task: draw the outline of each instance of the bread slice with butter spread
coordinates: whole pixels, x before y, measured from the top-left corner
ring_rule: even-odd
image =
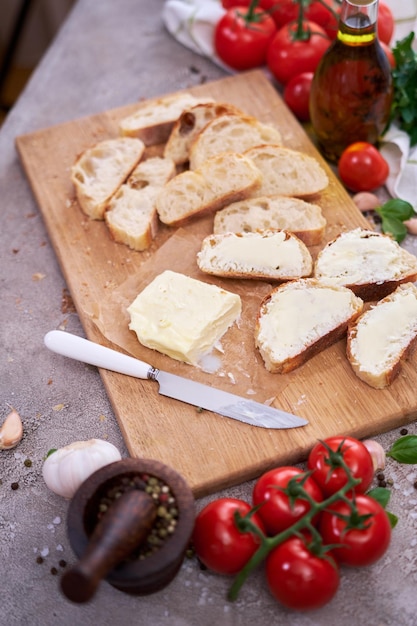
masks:
[[[363,301],[349,289],[339,286],[327,285],[312,278],[307,278],[284,283],[277,287],[262,301],[257,319],[255,333],[255,343],[264,361],[266,369],[272,373],[287,373],[301,366],[308,360],[343,337],[347,333],[348,324],[357,318],[363,309]]]
[[[402,283],[394,291],[364,313],[354,323],[349,326],[347,338],[347,356],[353,370],[358,377],[373,388],[380,389],[387,387],[392,383],[401,371],[403,361],[413,352],[417,341],[417,287],[412,283]]]
[[[200,251],[197,255],[197,262],[200,269],[209,274],[230,278],[259,279],[282,281],[309,276],[312,271],[313,262],[309,251],[303,242],[294,235],[285,231],[265,231],[261,233],[257,232],[249,233],[227,233],[207,236],[203,241]]]
[[[242,307],[240,296],[218,287],[170,270],[165,270],[143,289],[127,309],[131,320],[128,328],[135,332],[140,343],[148,348],[156,350],[177,360],[196,365],[216,346],[231,325],[239,319]]]
[[[238,233],[260,231],[272,229],[285,230],[292,232],[308,246],[318,245],[323,237],[327,223],[320,206],[297,198],[276,195],[272,196],[262,196],[233,203],[215,213],[213,231],[216,234],[228,232]]]
[[[367,229],[357,228],[352,230],[343,232],[325,246],[318,255],[315,264],[314,273],[315,277],[335,285],[347,286],[365,301],[379,300],[389,294],[400,284],[404,282],[413,282],[417,280],[417,257],[403,248],[393,239],[388,235]]]

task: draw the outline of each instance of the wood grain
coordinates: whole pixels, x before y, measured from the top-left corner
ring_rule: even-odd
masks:
[[[158,395],[156,384],[101,370],[101,375],[131,457],[155,458],[172,467],[186,478],[197,497],[243,482],[280,463],[293,463],[303,460],[316,440],[334,434],[350,434],[362,439],[415,420],[417,410],[415,357],[405,364],[401,375],[388,390],[373,390],[354,375],[345,357],[345,342],[341,341],[290,374],[274,375],[267,372],[253,346],[253,318],[262,295],[272,286],[266,284],[208,279],[198,271],[195,261],[195,250],[202,238],[211,231],[210,219],[202,220],[176,233],[162,227],[151,249],[141,254],[112,241],[104,223],[89,220],[78,207],[68,171],[79,152],[99,141],[117,135],[118,120],[136,110],[137,104],[127,106],[18,137],[16,143],[20,158],[45,222],[52,243],[88,338],[126,351],[163,369],[260,401],[273,400],[274,405],[307,418],[310,425],[299,429],[272,431],[254,427],[207,412],[200,413],[193,407]],[[124,300],[129,296],[133,298],[152,277],[168,267],[239,292],[244,302],[245,322],[240,329],[232,328],[226,335],[221,369],[213,375],[142,348],[127,328]],[[191,88],[190,92],[233,104],[280,129],[285,145],[315,156],[327,171],[330,181],[328,188],[313,200],[321,205],[328,223],[323,244],[344,229],[369,225],[263,73],[254,71]],[[314,257],[318,250],[311,248]]]

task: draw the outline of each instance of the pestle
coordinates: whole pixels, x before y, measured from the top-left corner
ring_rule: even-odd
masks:
[[[82,603],[91,599],[95,592],[100,582],[114,567],[128,556],[146,537],[156,516],[156,507],[152,498],[143,491],[135,489],[122,494],[112,505],[95,527],[89,541],[88,547],[78,563],[64,574],[61,580],[61,588],[65,596],[74,602]]]

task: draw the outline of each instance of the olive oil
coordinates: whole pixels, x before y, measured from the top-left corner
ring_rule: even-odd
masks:
[[[392,97],[392,85],[391,70],[387,57],[378,40],[377,31],[378,0],[343,0],[337,36],[335,40],[324,55],[315,73],[310,93],[310,114],[312,125],[320,147],[325,157],[331,161],[337,161],[345,147],[356,141],[364,141],[376,144],[389,119]]]

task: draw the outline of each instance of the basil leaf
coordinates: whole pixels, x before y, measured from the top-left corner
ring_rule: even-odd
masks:
[[[404,200],[400,199],[390,199],[381,206],[376,209],[376,212],[382,217],[392,217],[402,221],[409,219],[416,214],[412,205],[408,202]]]
[[[394,514],[388,511],[386,511],[386,513],[389,519],[392,530],[397,525],[398,521],[398,517]]]
[[[376,487],[367,492],[366,496],[367,495],[371,497],[375,500],[385,509],[390,499],[391,493],[389,489],[382,487]]]
[[[401,463],[406,464],[417,464],[417,435],[407,435],[397,439],[385,455],[390,457]]]
[[[395,218],[391,217],[384,217],[383,215],[381,226],[383,233],[391,235],[397,242],[397,243],[401,243],[404,239],[407,233],[407,229],[403,222]]]

